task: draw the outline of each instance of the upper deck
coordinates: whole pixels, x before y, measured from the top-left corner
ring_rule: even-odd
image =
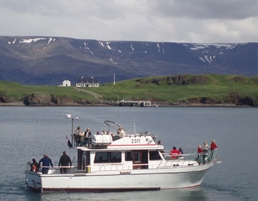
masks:
[[[107,135],[93,135],[91,139],[91,145],[87,147],[88,146],[81,146],[76,148],[82,150],[97,149],[118,150],[163,150],[165,146],[161,145],[157,145],[154,140],[152,135],[148,134],[126,134],[125,137],[121,138],[116,138],[119,136],[113,136],[109,134],[105,134]]]

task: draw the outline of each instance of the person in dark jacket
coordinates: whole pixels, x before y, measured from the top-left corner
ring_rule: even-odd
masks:
[[[60,170],[61,175],[63,172],[64,174],[67,173],[67,170],[69,165],[72,166],[72,163],[70,158],[66,153],[66,151],[63,151],[63,154],[60,158],[58,167],[59,166],[61,166]],[[65,167],[61,168],[63,167],[62,166],[67,166]]]
[[[43,158],[41,160],[40,158],[39,164],[42,168],[42,174],[48,174],[49,168],[49,166],[53,167],[53,165],[52,160],[46,155],[48,154],[44,154]]]
[[[30,162],[26,163],[30,165],[30,171],[34,172],[38,172],[39,165],[37,161],[36,161],[33,157],[32,162]]]
[[[37,161],[36,161],[34,157],[32,160],[33,167],[34,166],[32,171],[37,172],[38,172],[39,165]]]

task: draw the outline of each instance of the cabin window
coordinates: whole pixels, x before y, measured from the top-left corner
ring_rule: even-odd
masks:
[[[110,162],[115,163],[115,162],[119,162],[120,164],[121,160],[121,152],[110,152]]]
[[[121,163],[121,152],[96,152],[94,163]]]
[[[137,163],[141,163],[142,162],[141,159],[141,153],[137,152],[135,152],[134,155],[134,162]]]
[[[149,152],[150,160],[161,160],[161,158],[158,151],[151,151]]]
[[[128,161],[132,161],[133,160],[132,157],[132,152],[125,152],[125,160]]]

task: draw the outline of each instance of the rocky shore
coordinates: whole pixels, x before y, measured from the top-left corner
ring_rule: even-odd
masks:
[[[110,101],[106,100],[96,99],[94,101],[84,100],[74,100],[70,98],[66,97],[55,97],[51,95],[42,93],[35,93],[24,96],[26,97],[18,99],[17,98],[0,96],[0,106],[119,106],[119,103],[115,101]],[[204,97],[185,100],[178,102],[174,103],[162,101],[152,101],[151,105],[154,107],[176,107],[180,106],[189,107],[187,106],[194,107],[258,107],[258,101],[251,97],[241,97],[237,94],[233,94],[224,100],[216,100],[209,98]],[[127,106],[133,106],[132,104]]]
[[[104,107],[119,106],[118,104],[114,103],[109,103],[111,102],[105,103],[106,102],[101,103],[87,104],[71,103],[61,104],[51,104],[47,105],[45,104],[41,104],[25,105],[22,101],[19,101],[15,102],[10,102],[6,103],[0,102],[0,107],[8,106],[19,107],[63,107],[67,106],[82,107]],[[160,105],[153,103],[151,107],[252,107],[247,105],[227,104],[212,104],[194,103],[175,103],[171,104],[161,103]],[[131,106],[126,106],[129,107]]]

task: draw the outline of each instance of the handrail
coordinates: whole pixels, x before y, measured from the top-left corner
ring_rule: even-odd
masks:
[[[39,166],[42,168],[52,168],[56,169],[63,168],[75,168],[75,166],[52,166],[54,167],[50,166]]]

